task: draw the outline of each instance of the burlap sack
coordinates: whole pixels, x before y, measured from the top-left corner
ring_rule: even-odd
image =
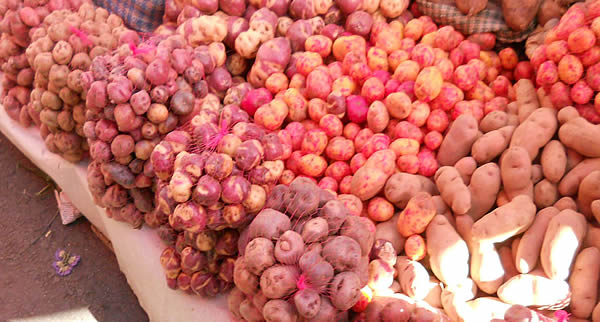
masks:
[[[416,0],[420,12],[432,18],[436,23],[444,25],[449,25],[466,35],[489,32],[495,34],[497,42],[508,43],[519,42],[525,40],[534,29],[536,25],[535,19],[524,32],[516,32],[510,29],[504,21],[502,10],[499,6],[490,2],[486,8],[477,14],[472,16],[464,15],[455,5],[448,2],[421,0]]]
[[[96,6],[104,8],[110,12],[120,16],[128,27],[141,32],[151,32],[162,24],[163,17],[165,6],[165,0],[160,0],[92,0]]]

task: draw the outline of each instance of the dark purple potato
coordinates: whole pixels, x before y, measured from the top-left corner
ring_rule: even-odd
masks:
[[[345,27],[348,32],[365,37],[370,33],[371,28],[373,24],[373,20],[372,15],[368,13],[363,11],[356,11],[347,16]]]
[[[187,115],[193,110],[194,106],[194,98],[193,94],[187,91],[179,90],[172,97],[170,103],[170,107],[175,115]]]

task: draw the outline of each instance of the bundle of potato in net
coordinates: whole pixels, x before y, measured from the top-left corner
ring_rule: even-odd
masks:
[[[229,308],[235,317],[250,321],[294,321],[298,320],[313,321],[325,321],[348,320],[348,311],[362,299],[362,288],[367,285],[369,274],[369,254],[375,241],[375,226],[367,218],[351,215],[345,204],[328,191],[320,189],[311,179],[298,177],[289,186],[279,185],[274,188],[263,210],[254,219],[240,239],[240,256],[236,262],[234,273],[235,288],[229,295]]]
[[[129,223],[134,227],[140,227],[143,223],[145,214],[154,211],[153,201],[154,173],[149,159],[154,146],[167,134],[186,122],[196,107],[196,98],[206,94],[204,67],[194,56],[194,52],[181,37],[153,38],[142,42],[138,35],[132,32],[121,42],[122,46],[110,55],[96,57],[84,77],[89,79],[86,101],[86,106],[91,117],[86,122],[84,131],[89,143],[92,162],[88,170],[88,183],[97,204],[106,208],[109,216]],[[207,51],[201,54],[210,62],[219,61],[218,56],[225,56],[224,51],[215,53]]]
[[[51,12],[64,9],[77,10],[83,2],[78,0],[66,1],[26,1],[13,0],[0,3],[0,59],[2,75],[2,103],[7,114],[13,119],[20,122],[25,128],[35,123],[39,128],[40,124],[39,111],[33,110],[29,104],[31,89],[34,83],[34,72],[32,63],[25,54],[25,50],[32,42],[45,35],[44,19]]]
[[[66,10],[57,10],[48,15],[33,36],[33,41],[27,48],[25,56],[35,72],[34,87],[31,93],[30,106],[34,113],[39,113],[41,134],[49,151],[58,154],[68,161],[75,162],[82,160],[87,154],[88,147],[84,133],[84,124],[92,113],[86,109],[86,81],[82,76],[89,68],[93,59],[108,52],[116,47],[121,37],[129,32],[123,25],[121,18],[89,3],[83,3],[77,12]]]
[[[152,166],[158,180],[156,198],[157,209],[148,217],[153,226],[161,225],[160,233],[168,246],[161,257],[169,286],[204,296],[212,296],[231,287],[233,280],[233,263],[238,252],[237,246],[240,233],[264,206],[268,192],[277,184],[284,170],[284,158],[291,152],[285,149],[278,135],[273,133],[267,134],[264,129],[250,122],[248,114],[235,104],[223,105],[217,95],[209,94],[204,99],[198,114],[187,124],[167,135],[154,149],[151,156]],[[229,102],[239,101],[241,94],[247,90],[247,84],[242,83],[234,86],[222,100]],[[183,241],[185,246],[179,248],[178,241]],[[197,264],[190,265],[190,260]]]

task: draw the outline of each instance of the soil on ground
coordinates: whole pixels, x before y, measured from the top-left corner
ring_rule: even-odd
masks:
[[[27,169],[37,169],[7,138],[0,134],[0,321],[15,319],[25,319],[50,315],[73,310],[87,308],[97,321],[147,321],[148,318],[119,268],[115,256],[93,233],[89,222],[83,217],[64,227],[58,214],[57,205],[52,188],[38,195],[48,184],[43,177]],[[81,257],[80,263],[75,267],[70,275],[63,277],[58,276],[52,266],[57,249],[63,249]]]

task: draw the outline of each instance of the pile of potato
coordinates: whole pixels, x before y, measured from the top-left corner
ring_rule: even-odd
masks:
[[[6,1],[0,5],[0,58],[2,75],[2,105],[9,116],[23,126],[28,127],[34,123],[37,127],[41,126],[39,111],[35,111],[29,103],[30,99],[30,91],[34,84],[34,72],[32,63],[25,54],[25,50],[33,41],[45,35],[42,24],[46,16],[51,12],[64,9],[77,11],[83,2],[77,0],[69,1]]]
[[[331,193],[321,189],[307,178],[297,178],[288,185],[279,185],[274,188],[265,207],[252,221],[241,237],[239,246],[240,256],[236,261],[234,269],[234,280],[236,287],[229,295],[229,308],[236,317],[251,321],[291,321],[302,320],[319,321],[348,320],[348,312],[361,298],[361,289],[367,284],[369,253],[373,245],[375,234],[374,226],[368,219],[351,215],[342,202],[335,199]]]
[[[594,124],[600,123],[600,97],[598,93],[600,89],[600,79],[597,75],[600,68],[600,49],[597,45],[597,40],[600,35],[600,22],[598,4],[585,5],[580,3],[571,7],[559,20],[551,21],[545,26],[546,32],[540,35],[544,41],[537,46],[530,49],[530,56],[531,62],[536,71],[536,84],[544,106],[560,109],[566,106],[575,106],[581,115]]]
[[[94,117],[92,112],[86,108],[86,80],[81,77],[89,69],[93,59],[97,56],[103,55],[117,47],[118,41],[124,36],[133,32],[124,27],[122,19],[116,15],[110,14],[104,9],[95,7],[89,3],[83,3],[77,13],[66,9],[54,11],[47,16],[34,35],[33,40],[24,54],[35,72],[34,87],[31,93],[30,107],[38,114],[41,122],[40,130],[49,151],[56,153],[68,161],[78,162],[86,156],[88,148],[84,132],[84,124],[87,119]]]
[[[455,153],[452,160],[440,160],[442,166],[431,180],[421,176],[399,173],[393,175],[384,186],[385,197],[403,210],[390,221],[377,225],[376,246],[372,254],[378,267],[396,265],[397,284],[393,276],[380,268],[368,284],[376,296],[365,312],[368,320],[377,315],[383,318],[383,310],[391,301],[411,311],[419,307],[422,300],[433,307],[442,308],[453,321],[485,321],[502,318],[508,321],[543,314],[553,317],[554,311],[568,308],[575,318],[589,319],[594,311],[594,322],[600,317],[600,307],[597,303],[597,292],[600,267],[600,250],[599,228],[589,221],[599,222],[600,198],[600,163],[594,147],[589,142],[597,139],[597,126],[580,116],[574,107],[565,107],[558,112],[552,108],[541,107],[531,80],[521,80],[516,84],[517,102],[509,104],[509,110],[490,113],[479,124],[471,115],[461,115],[451,126],[442,144],[451,144]],[[393,257],[401,252],[403,242],[405,257]],[[415,233],[421,235],[417,242],[412,240]],[[395,224],[399,237],[391,227]],[[400,291],[409,296],[393,294]]]
[[[108,209],[108,214],[116,219],[128,222],[134,227],[141,227],[145,215],[152,222],[154,209],[153,198],[156,180],[150,157],[155,146],[166,136],[181,125],[186,124],[207,104],[208,100],[201,103],[199,99],[208,95],[209,87],[205,78],[211,78],[225,61],[225,47],[215,42],[212,46],[193,49],[179,36],[172,36],[156,41],[152,39],[142,43],[136,33],[129,33],[120,40],[121,45],[113,54],[97,57],[91,62],[90,70],[80,77],[86,84],[86,109],[91,117],[85,122],[84,132],[90,147],[91,163],[88,170],[88,183],[97,204]],[[177,133],[171,133],[170,137],[177,137]]]

